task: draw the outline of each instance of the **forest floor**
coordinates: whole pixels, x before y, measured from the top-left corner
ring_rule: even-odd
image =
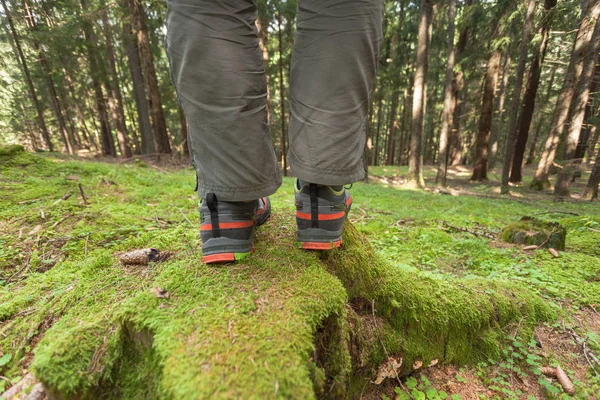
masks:
[[[268,225],[257,232],[257,252],[248,263],[212,269],[200,262],[193,170],[140,161],[121,164],[86,161],[69,156],[18,154],[0,157],[0,393],[17,383],[30,372],[61,393],[73,394],[94,388],[96,397],[115,398],[150,397],[157,393],[176,399],[193,396],[242,397],[252,389],[254,398],[336,397],[336,377],[360,364],[349,385],[351,398],[453,399],[539,399],[568,397],[558,382],[541,374],[541,368],[561,366],[574,383],[576,399],[600,399],[600,366],[593,361],[600,351],[600,209],[597,202],[554,202],[551,195],[514,187],[512,197],[500,197],[497,183],[470,184],[467,169],[452,169],[448,190],[417,190],[406,187],[396,167],[373,167],[369,184],[357,182],[351,190],[354,200],[350,221],[378,252],[366,258],[381,258],[399,280],[394,290],[407,290],[391,303],[413,295],[412,314],[398,317],[421,322],[420,330],[398,330],[393,322],[395,305],[380,314],[391,324],[378,332],[375,306],[353,301],[352,293],[360,284],[324,269],[324,263],[339,271],[335,258],[325,259],[296,250],[293,241],[293,180],[285,177],[283,187],[272,198],[275,213]],[[528,251],[496,239],[502,228],[526,215],[562,224],[568,230],[566,250],[555,257],[546,250]],[[373,316],[372,340],[378,349],[364,359],[351,352],[352,362],[336,355],[335,340],[328,340],[324,352],[333,362],[318,356],[319,342],[344,332],[344,323],[322,324],[355,311]],[[438,329],[419,299],[451,327],[454,320],[470,320],[475,332],[468,342],[454,343],[452,337],[470,333],[450,330],[441,354],[426,328]],[[126,267],[115,261],[115,254],[146,246],[171,251],[172,260],[141,267]],[[406,354],[402,378],[375,384],[377,368],[368,364],[374,360],[383,365],[399,353]],[[450,301],[468,296],[476,299],[456,308]],[[492,322],[482,317],[491,304]],[[348,244],[347,252],[354,254],[357,244]],[[317,390],[326,381],[329,392]],[[421,358],[409,356],[417,347]]]

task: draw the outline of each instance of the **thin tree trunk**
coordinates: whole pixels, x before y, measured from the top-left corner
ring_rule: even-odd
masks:
[[[132,16],[133,25],[135,28],[135,34],[140,52],[142,64],[142,71],[145,77],[145,83],[148,89],[150,104],[151,118],[156,151],[159,153],[170,153],[171,151],[168,133],[167,134],[166,124],[162,107],[162,102],[159,89],[157,77],[154,65],[154,59],[151,48],[150,41],[145,19],[146,19],[145,11],[140,0],[126,0]]]
[[[592,200],[598,198],[598,188],[600,184],[600,149],[598,149],[595,161],[595,163],[588,181],[582,197],[587,200]]]
[[[455,55],[454,39],[455,33],[456,0],[450,0],[448,6],[448,26],[447,35],[448,61],[446,70],[446,74],[444,98],[444,104],[442,120],[442,125],[440,133],[439,146],[438,169],[436,179],[436,183],[442,186],[446,186],[447,169],[448,159],[448,147],[450,132],[453,122],[453,117],[456,106],[456,100],[453,94]]]
[[[123,100],[120,88],[120,82],[116,67],[116,63],[113,45],[112,27],[109,22],[107,10],[104,5],[102,0],[102,21],[106,43],[110,76],[107,80],[111,94],[109,98],[109,103],[111,110],[112,118],[115,124],[121,157],[130,158],[132,154],[127,130],[125,114],[123,104]]]
[[[89,63],[90,72],[98,116],[100,121],[100,135],[103,154],[109,156],[116,156],[116,152],[108,118],[106,105],[100,81],[100,72],[96,56],[96,50],[95,46],[96,40],[90,25],[87,21],[83,21],[83,26],[84,38],[86,45]],[[85,0],[81,0],[82,9],[85,13],[87,9]]]
[[[405,86],[403,94],[403,105],[401,121],[400,126],[401,134],[399,146],[398,151],[398,167],[402,166],[404,162],[403,156],[404,156],[406,144],[408,140],[410,132],[408,131],[407,126],[409,107],[409,90]]]
[[[376,133],[375,138],[375,148],[373,156],[373,165],[376,166],[378,165],[378,160],[379,144],[381,128],[382,120],[382,108],[383,110],[382,103],[383,94],[380,90],[379,95],[378,102],[377,125]]]
[[[125,46],[128,60],[128,64],[132,79],[133,90],[137,113],[137,118],[142,140],[141,149],[141,154],[150,154],[155,153],[155,145],[147,99],[146,92],[139,53],[138,44],[136,39],[132,30],[132,25],[128,22],[123,22],[123,39]]]
[[[38,126],[41,132],[45,144],[49,151],[55,151],[44,119],[42,108],[37,96],[33,83],[27,62],[26,60],[21,46],[19,37],[15,29],[11,14],[8,8],[5,0],[1,0],[5,15],[9,25],[10,29],[18,54],[18,60],[23,70],[31,97],[37,112],[37,116]]]
[[[498,155],[501,132],[503,124],[504,110],[508,82],[510,74],[511,56],[511,49],[508,48],[505,55],[502,70],[502,78],[500,82],[500,87],[498,95],[497,115],[492,127],[492,131],[490,147],[490,157],[488,165],[488,170],[494,168]]]
[[[593,124],[595,125],[590,126],[590,137],[593,137],[592,138],[588,147],[587,152],[586,163],[590,163],[595,151],[596,147],[597,144],[600,139],[600,128],[599,130],[597,124]],[[599,113],[594,114],[597,116],[598,114]]]
[[[595,70],[595,66],[600,48],[600,20],[596,22],[594,32],[591,40],[589,44],[582,71],[570,108],[569,125],[565,138],[563,148],[563,156],[564,164],[558,174],[554,195],[559,198],[570,196],[570,184],[576,171],[577,167],[581,160],[576,160],[576,151],[584,121],[586,106],[589,97],[591,84]]]
[[[593,135],[594,124],[589,122],[594,116],[594,98],[597,92],[597,86],[600,79],[600,55],[596,63],[596,67],[592,81],[590,85],[590,91],[586,105],[584,121],[586,122],[584,129],[581,133],[575,154],[575,158],[582,160],[584,159],[588,144]]]
[[[415,75],[413,97],[412,120],[412,129],[410,145],[408,181],[422,188],[424,184],[423,172],[421,167],[423,150],[422,143],[425,109],[425,94],[428,65],[429,41],[429,31],[432,24],[433,6],[432,0],[421,0],[418,30],[418,37]]]
[[[287,176],[286,140],[286,126],[285,99],[284,82],[283,53],[281,18],[279,10],[277,13],[278,35],[279,64],[279,79],[280,109],[281,131],[280,139],[281,161],[284,176]]]
[[[551,128],[542,153],[531,187],[537,190],[542,190],[550,187],[549,178],[550,168],[554,161],[556,153],[557,146],[562,134],[569,115],[569,108],[575,93],[575,89],[581,75],[583,69],[583,65],[588,46],[591,40],[595,25],[600,13],[600,0],[591,0],[579,26],[570,61],[566,76],[559,96],[556,103]]]
[[[501,55],[501,49],[496,49],[491,52],[487,65],[481,111],[476,139],[476,152],[474,161],[473,172],[471,179],[473,181],[481,181],[487,179],[487,163],[489,151],[489,143],[491,132],[491,128],[493,113],[493,100],[498,78]]]
[[[556,68],[553,68],[552,70],[548,88],[544,97],[541,103],[541,106],[538,112],[537,125],[535,133],[530,148],[526,162],[526,166],[532,164],[535,157],[538,142],[540,137],[541,131],[543,124],[543,108],[548,102],[552,93],[556,72]]]
[[[536,0],[528,0],[527,10],[523,27],[521,42],[519,46],[519,60],[517,68],[512,101],[511,102],[509,123],[506,136],[504,158],[502,173],[502,179],[501,194],[508,193],[509,176],[514,152],[515,143],[515,139],[517,135],[517,125],[519,112],[521,101],[521,94],[526,66],[529,42],[533,31],[533,21],[535,14]]]
[[[535,102],[540,81],[541,73],[541,68],[546,54],[549,37],[549,33],[553,15],[552,11],[557,4],[557,0],[545,0],[544,7],[544,13],[542,17],[541,38],[540,46],[534,55],[531,64],[527,85],[523,99],[522,110],[518,120],[516,138],[509,182],[518,183],[522,182],[522,166],[532,119],[535,107]]]

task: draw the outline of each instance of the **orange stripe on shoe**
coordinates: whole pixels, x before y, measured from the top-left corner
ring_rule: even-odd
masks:
[[[301,247],[302,249],[313,250],[329,250],[331,249],[340,247],[342,243],[342,239],[334,242],[303,242],[301,243]]]
[[[350,206],[348,205],[352,204],[352,197],[350,196],[346,202],[346,206]]]
[[[320,214],[318,215],[318,219],[322,221],[325,220],[333,220],[342,218],[346,215],[345,211],[343,211],[333,214]],[[311,214],[309,213],[298,212],[296,213],[296,217],[300,219],[307,220],[311,220]]]
[[[255,222],[253,221],[244,221],[242,222],[227,222],[219,223],[219,229],[231,229],[248,228],[253,226]],[[206,225],[201,225],[200,229],[201,231],[205,231],[212,230],[212,224],[204,224]]]
[[[214,254],[212,255],[203,256],[203,262],[207,264],[212,263],[216,263],[231,262],[235,261],[235,254],[233,253],[222,253],[218,254]]]

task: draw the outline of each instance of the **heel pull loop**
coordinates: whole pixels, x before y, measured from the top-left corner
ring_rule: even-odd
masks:
[[[221,237],[220,228],[219,218],[218,213],[218,201],[215,193],[208,193],[206,197],[207,206],[210,212],[211,218],[212,234],[213,238]]]
[[[310,183],[309,190],[311,206],[311,228],[319,228],[318,209],[319,204],[318,201],[318,185]]]

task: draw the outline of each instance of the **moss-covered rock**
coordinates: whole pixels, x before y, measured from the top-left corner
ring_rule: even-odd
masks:
[[[559,250],[564,251],[566,246],[566,229],[558,223],[542,221],[536,218],[528,217],[523,217],[520,221],[512,223],[504,228],[500,235],[501,239],[505,242],[526,245],[535,245],[544,248],[553,248]]]

